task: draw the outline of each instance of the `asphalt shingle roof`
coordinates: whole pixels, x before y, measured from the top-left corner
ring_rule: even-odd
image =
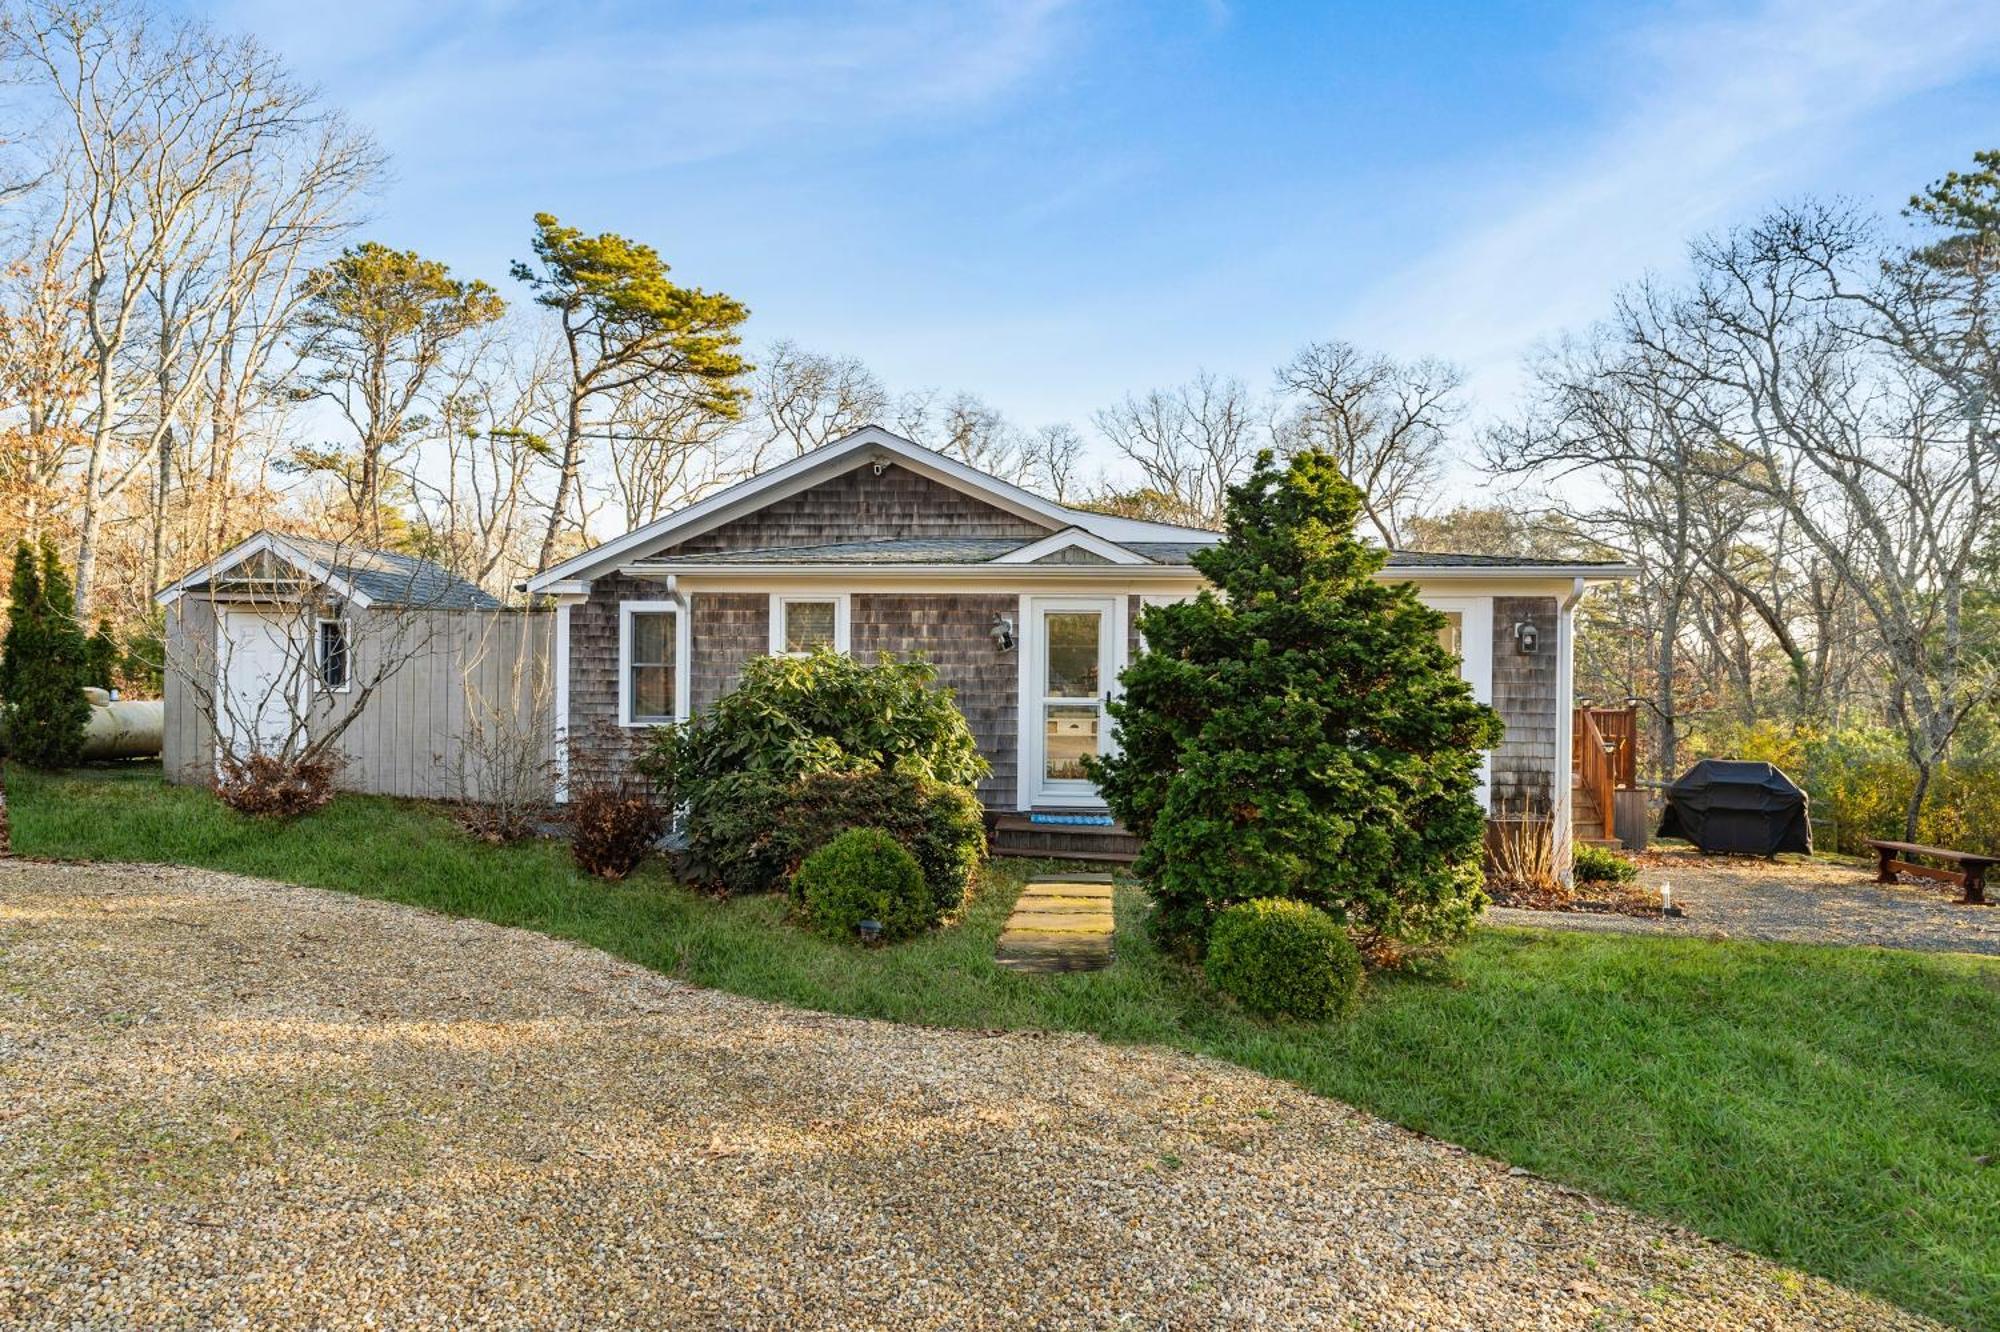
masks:
[[[283,535],[279,540],[330,570],[337,577],[350,583],[376,604],[443,609],[497,609],[502,604],[483,590],[430,561],[411,555],[360,547],[314,538]]]

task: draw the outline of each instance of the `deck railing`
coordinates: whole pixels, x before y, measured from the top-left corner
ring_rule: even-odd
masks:
[[[1601,708],[1581,707],[1574,710],[1572,730],[1572,766],[1590,797],[1597,802],[1606,836],[1618,836],[1613,829],[1615,791],[1637,789],[1638,720],[1636,708]]]

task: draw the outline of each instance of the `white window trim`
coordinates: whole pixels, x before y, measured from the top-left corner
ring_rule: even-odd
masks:
[[[685,722],[689,716],[690,662],[690,626],[688,612],[679,602],[670,600],[621,601],[618,656],[619,725],[623,727],[646,727],[669,724],[659,718],[634,719],[632,712],[631,685],[631,654],[633,617],[638,614],[668,613],[675,617],[675,691],[673,723]]]
[[[834,651],[845,654],[850,651],[851,625],[851,596],[845,592],[819,592],[807,591],[771,592],[768,620],[769,628],[769,650],[771,655],[788,656],[805,655],[785,652],[784,623],[784,607],[791,602],[834,602]]]
[[[311,676],[314,686],[319,692],[343,695],[351,693],[355,662],[354,657],[355,642],[351,619],[345,616],[315,616],[312,631],[312,663]],[[343,683],[337,686],[330,686],[325,683],[324,663],[321,657],[321,641],[322,625],[333,624],[340,628],[344,648],[345,672]]]

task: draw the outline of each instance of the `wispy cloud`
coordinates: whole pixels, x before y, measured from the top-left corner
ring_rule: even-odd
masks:
[[[1539,338],[1601,318],[1615,289],[1651,269],[1677,265],[1691,236],[1746,217],[1841,163],[1849,130],[1898,103],[1958,82],[2000,61],[2000,7],[1987,0],[1775,0],[1741,16],[1689,11],[1627,35],[1619,49],[1596,53],[1616,75],[1602,79],[1617,97],[1608,129],[1537,165],[1503,190],[1453,202],[1473,222],[1433,252],[1384,277],[1358,304],[1345,326],[1405,351],[1443,351],[1469,366],[1480,402],[1499,408],[1519,381],[1520,359]]]
[[[541,158],[631,172],[720,157],[792,138],[855,136],[974,111],[1013,89],[1044,65],[1061,41],[1074,0],[989,0],[967,5],[934,5],[921,0],[871,0],[774,10],[740,7],[699,15],[640,2],[561,7],[478,0],[423,6],[379,0],[326,5],[240,0],[229,21],[259,32],[314,75],[360,91],[351,108],[395,145],[403,172],[444,171],[471,182]]]

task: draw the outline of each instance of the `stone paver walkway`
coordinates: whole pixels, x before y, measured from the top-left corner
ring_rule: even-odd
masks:
[[[1105,874],[1046,875],[1027,882],[996,946],[996,963],[1005,970],[1041,974],[1103,969],[1111,963],[1114,922],[1112,876]]]

